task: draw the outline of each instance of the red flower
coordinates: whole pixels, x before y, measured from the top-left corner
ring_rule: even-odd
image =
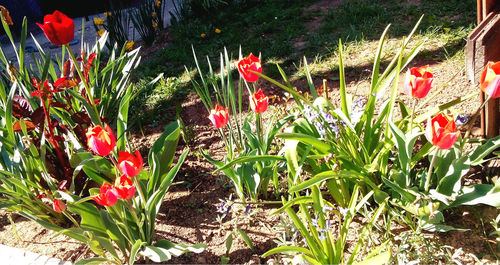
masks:
[[[407,93],[413,97],[418,98],[422,98],[426,96],[431,88],[433,80],[433,74],[428,70],[429,66],[427,64],[426,66],[418,67],[411,68],[407,71],[406,76],[404,83],[404,88]]]
[[[259,89],[253,96],[249,96],[249,97],[251,108],[255,113],[261,113],[265,112],[268,106],[268,97],[263,93],[261,89]]]
[[[216,128],[220,128],[224,127],[227,123],[229,119],[228,108],[225,108],[218,105],[216,105],[215,108],[210,111],[209,119],[210,119]]]
[[[115,182],[115,188],[117,192],[119,200],[120,199],[129,199],[133,197],[135,193],[135,187],[131,179],[125,175],[122,175],[122,176],[116,179]]]
[[[107,183],[105,183],[101,186],[100,190],[100,194],[92,197],[99,205],[106,206],[111,206],[115,204],[116,203],[119,196],[117,191],[114,186],[111,185]]]
[[[139,151],[138,150],[135,152],[135,156],[127,152],[124,152],[120,151],[119,154],[119,160],[118,164],[120,171],[124,174],[129,177],[134,177],[139,174],[143,167],[143,160],[141,155]]]
[[[114,135],[107,123],[104,130],[101,126],[90,127],[86,132],[88,148],[95,152],[98,156],[106,156],[115,148],[116,142]]]
[[[456,124],[452,115],[445,115],[441,113],[431,119],[428,119],[425,133],[427,140],[437,147],[441,149],[448,149],[452,147],[458,138],[459,134],[456,128]]]
[[[41,27],[48,39],[55,45],[62,45],[66,44],[70,42],[74,39],[74,24],[73,20],[68,17],[64,14],[57,10],[53,14],[49,14],[44,16],[44,21],[43,25],[38,23],[36,24]]]
[[[54,199],[53,202],[53,207],[54,211],[58,212],[59,213],[60,213],[66,210],[66,206],[64,202],[60,200],[56,199]]]
[[[251,53],[250,53],[248,57],[243,59],[238,62],[238,69],[243,78],[248,82],[253,82],[257,81],[260,77],[256,74],[249,71],[253,71],[257,72],[262,73],[262,69],[260,60]]]
[[[488,62],[481,76],[481,90],[491,97],[492,98],[496,98],[500,97],[500,61],[496,62],[490,62],[492,61]]]

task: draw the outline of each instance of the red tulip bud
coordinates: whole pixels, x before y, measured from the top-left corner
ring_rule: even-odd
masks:
[[[64,14],[56,10],[53,14],[49,14],[44,16],[44,21],[43,25],[38,23],[37,24],[43,31],[47,38],[55,45],[62,45],[66,44],[70,42],[74,39],[74,23],[72,19],[68,17]]]
[[[436,116],[428,119],[425,133],[427,140],[437,147],[441,149],[448,149],[452,147],[457,140],[460,133],[457,131],[456,126],[454,119],[452,115],[445,115],[441,113]]]
[[[257,72],[262,73],[262,69],[260,60],[251,53],[250,52],[249,56],[243,59],[238,62],[238,69],[243,78],[248,82],[253,82],[257,81],[260,77],[256,74],[249,71],[253,71]]]
[[[428,71],[429,66],[427,64],[426,66],[418,67],[411,68],[407,71],[404,83],[404,88],[407,93],[413,97],[418,98],[422,98],[426,96],[431,88],[433,80],[433,74]]]
[[[122,175],[122,176],[116,179],[115,182],[115,188],[117,192],[119,200],[120,199],[129,199],[133,197],[134,196],[136,187],[134,185],[131,179],[125,175]]]
[[[210,119],[216,128],[220,128],[224,127],[227,123],[229,119],[228,108],[225,108],[218,105],[216,105],[215,108],[210,111],[209,119]]]
[[[481,90],[491,97],[492,98],[496,98],[500,97],[500,61],[496,62],[490,62],[492,61],[488,62],[481,76]]]
[[[116,189],[111,185],[107,183],[105,183],[101,186],[100,190],[100,194],[92,197],[99,205],[106,206],[111,206],[115,204],[116,203],[119,196]]]
[[[114,148],[116,144],[116,141],[113,133],[108,125],[105,126],[105,129],[98,125],[99,126],[91,127],[86,132],[88,148],[95,152],[98,156],[107,156]]]
[[[59,213],[60,213],[66,210],[66,206],[64,202],[60,200],[56,199],[54,199],[53,202],[53,210]]]
[[[249,96],[251,108],[255,113],[261,113],[265,112],[268,106],[268,97],[263,93],[261,89],[259,89],[253,96]]]
[[[127,152],[119,152],[119,161],[118,163],[120,171],[124,174],[129,177],[134,177],[139,174],[143,167],[143,160],[141,155],[139,151],[138,150],[135,152],[135,156]]]

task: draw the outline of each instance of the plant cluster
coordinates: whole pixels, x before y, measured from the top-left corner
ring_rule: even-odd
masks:
[[[109,34],[104,34],[91,49],[83,44],[78,58],[70,48],[69,43],[74,37],[74,22],[60,11],[55,12],[44,17],[44,23],[39,25],[51,43],[61,46],[61,55],[54,60],[35,40],[40,56],[32,55],[35,63],[33,68],[24,64],[27,24],[24,20],[20,48],[16,49],[17,65],[7,60],[4,53],[0,48],[1,67],[5,70],[0,79],[0,122],[2,126],[0,148],[0,180],[1,206],[37,222],[46,228],[68,236],[87,245],[98,257],[78,261],[79,264],[109,262],[120,264],[126,263],[133,264],[140,255],[157,262],[164,261],[187,252],[200,252],[206,247],[202,244],[193,245],[177,244],[164,239],[154,240],[156,218],[164,197],[189,151],[184,151],[174,165],[174,157],[180,135],[180,126],[178,122],[170,123],[149,151],[148,158],[149,170],[144,169],[142,155],[139,151],[131,152],[127,137],[128,110],[130,100],[134,97],[129,77],[132,70],[139,64],[138,48],[129,52],[113,48],[107,60],[101,55]],[[8,25],[2,18],[3,27],[15,47]]]
[[[296,258],[312,264],[333,264],[360,261],[358,256],[370,231],[384,211],[418,232],[423,230],[444,232],[455,228],[445,224],[443,211],[454,207],[481,204],[496,207],[500,206],[497,183],[464,185],[464,180],[471,168],[484,165],[490,159],[492,152],[500,147],[500,136],[487,140],[470,138],[470,132],[480,110],[490,99],[499,97],[499,63],[490,62],[486,65],[481,78],[481,91],[453,100],[422,113],[417,105],[419,99],[426,98],[420,107],[444,88],[433,89],[434,77],[429,66],[413,67],[408,69],[404,77],[404,89],[412,99],[410,107],[397,98],[399,76],[421,49],[423,41],[412,48],[407,47],[422,17],[410,34],[404,39],[398,52],[382,72],[380,66],[388,25],[382,35],[373,65],[370,94],[365,98],[355,99],[347,93],[343,62],[343,47],[339,40],[340,103],[337,107],[329,97],[327,87],[315,88],[310,73],[305,72],[310,93],[304,93],[292,86],[280,65],[276,66],[283,79],[284,84],[263,74],[260,59],[251,54],[244,59],[241,55],[236,65],[241,78],[234,89],[231,77],[231,64],[226,51],[221,56],[220,74],[215,75],[209,62],[209,75],[202,75],[195,54],[195,60],[200,75],[201,85],[192,78],[193,84],[209,113],[208,117],[217,129],[225,144],[227,154],[223,161],[215,161],[205,150],[200,151],[217,168],[215,172],[223,172],[233,183],[235,192],[243,202],[267,198],[269,179],[274,183],[274,192],[278,191],[278,183],[283,180],[289,185],[281,198],[283,205],[275,214],[285,211],[304,240],[298,244],[280,246],[265,253],[264,257],[278,253],[300,253]],[[258,87],[257,82],[260,78],[280,87],[294,99],[296,107],[292,114],[281,119],[274,113],[267,123],[262,122],[260,114],[268,108],[267,98]],[[457,123],[451,107],[482,92],[486,94],[486,101],[471,118],[463,135],[457,128]],[[345,238],[349,232],[349,224],[357,213],[368,205],[373,213],[363,228],[354,251],[348,258],[344,257]],[[386,263],[391,255],[386,241],[365,257],[364,263]],[[269,154],[275,138],[284,139],[284,144],[277,154]],[[248,90],[248,107],[243,107],[243,86]],[[332,229],[332,215],[337,216],[338,230]],[[480,141],[480,146],[466,150],[465,145]],[[251,109],[245,117],[245,110]],[[386,92],[389,98],[382,97]],[[433,90],[433,95],[427,96]]]
[[[207,58],[208,71],[203,71],[192,47],[198,77],[186,68],[187,74],[225,148],[223,160],[215,160],[207,149],[199,153],[229,179],[239,201],[224,201],[219,207],[219,224],[234,211],[235,203],[246,210],[239,218],[251,218],[250,205],[269,204],[281,205],[272,214],[287,213],[287,230],[278,246],[264,253],[263,257],[284,253],[295,263],[328,264],[381,264],[389,262],[392,257],[390,227],[393,220],[406,225],[419,234],[422,230],[444,232],[455,228],[445,223],[445,210],[465,205],[500,206],[499,188],[495,182],[465,185],[464,179],[473,167],[479,167],[499,154],[494,152],[500,147],[500,136],[490,139],[472,139],[470,132],[480,110],[490,99],[500,97],[500,62],[488,62],[481,77],[480,91],[451,101],[424,112],[420,108],[444,88],[435,88],[435,78],[429,66],[408,67],[425,43],[420,42],[410,48],[410,41],[422,17],[385,67],[380,67],[389,26],[383,32],[374,58],[369,95],[357,99],[347,93],[343,46],[340,40],[338,47],[339,62],[340,104],[335,104],[325,84],[316,89],[304,57],[305,74],[308,92],[293,86],[282,67],[275,65],[283,82],[267,76],[260,57],[251,53],[244,58],[240,49],[237,61],[225,50],[219,54],[219,73]],[[35,40],[40,55],[30,69],[24,62],[27,27],[24,21],[20,47],[16,49],[17,65],[8,61],[0,48],[1,72],[0,85],[0,180],[1,206],[35,221],[48,228],[87,244],[99,257],[83,260],[78,264],[107,262],[133,264],[140,255],[160,263],[188,252],[200,253],[206,245],[177,244],[163,239],[155,240],[155,221],[164,197],[189,152],[184,150],[174,165],[176,151],[183,125],[179,120],[169,124],[147,154],[147,168],[140,150],[131,150],[127,137],[129,104],[138,93],[132,93],[129,75],[139,62],[138,49],[132,50],[123,22],[130,20],[117,10],[104,20],[93,21],[107,30],[91,49],[83,44],[78,58],[67,44],[74,38],[74,22],[59,11],[46,16],[40,26],[51,43],[62,47],[60,56],[53,60]],[[155,29],[162,24],[161,1],[147,1],[134,12],[132,21],[145,41],[154,41]],[[486,100],[466,124],[465,133],[460,132],[453,107],[478,93],[486,93]],[[268,82],[284,90],[295,103],[289,112],[271,105],[269,92],[261,87],[262,82]],[[234,237],[241,236],[250,249],[254,247],[246,233],[235,225],[226,238],[227,254],[220,259],[226,264]],[[410,107],[397,98],[399,79],[405,69],[403,88],[410,98]],[[347,243],[356,219],[361,226],[354,244]],[[188,1],[207,9],[224,2],[218,1]],[[102,54],[109,37],[119,45],[108,46],[110,53],[108,59]],[[371,240],[373,231],[383,234],[383,242]],[[3,27],[14,45],[7,22],[2,19]],[[479,147],[465,148],[472,142],[480,142]],[[498,236],[498,218],[492,223]]]

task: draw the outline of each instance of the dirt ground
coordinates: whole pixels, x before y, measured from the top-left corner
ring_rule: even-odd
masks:
[[[164,238],[175,242],[192,244],[199,243],[206,243],[208,247],[202,254],[189,254],[173,259],[167,263],[198,264],[210,264],[221,263],[221,258],[226,252],[225,238],[237,226],[249,235],[255,250],[250,250],[241,237],[237,236],[229,253],[230,263],[260,264],[269,261],[260,257],[265,252],[276,246],[275,238],[284,231],[279,227],[281,215],[269,215],[277,207],[253,206],[247,214],[243,205],[233,204],[234,213],[217,222],[217,207],[221,205],[221,200],[228,199],[233,192],[225,176],[211,174],[215,168],[199,154],[199,148],[208,149],[215,159],[222,159],[224,152],[223,144],[216,131],[208,119],[208,114],[196,94],[191,94],[183,101],[181,117],[191,135],[189,145],[182,140],[179,145],[178,154],[187,148],[191,150],[178,175],[174,180],[181,183],[171,187],[166,196],[157,219],[156,236],[158,240]],[[490,247],[496,247],[493,238],[487,236],[492,229],[490,225],[482,222],[481,216],[496,216],[496,210],[486,207],[477,207],[473,209],[459,210],[448,213],[447,220],[454,226],[470,229],[466,232],[456,231],[434,234],[433,239],[449,247],[451,253],[457,253],[456,260],[464,264],[493,262],[495,258],[491,255]],[[6,212],[0,212],[0,244],[21,248],[41,254],[74,262],[79,259],[91,257],[94,255],[86,246],[62,235],[52,238],[54,233],[23,217],[11,214],[16,226],[11,225]],[[429,64],[435,77],[434,87],[446,86],[442,93],[424,106],[420,111],[446,102],[451,99],[477,91],[477,88],[468,81],[464,71],[457,73],[457,69],[464,69],[464,60],[433,61],[418,59],[411,66]],[[371,69],[371,65],[348,74],[347,91],[357,97],[366,97]],[[145,158],[148,149],[161,133],[163,124],[153,127],[146,127],[143,134],[132,135],[133,149],[140,149]],[[327,73],[320,78],[314,78],[315,87],[321,86],[323,78],[327,79],[330,97],[338,103],[339,87],[338,81],[334,81],[337,74]],[[262,80],[261,84],[265,94],[278,96],[270,105],[293,104],[283,100],[283,92],[277,87]],[[473,114],[480,105],[479,97],[475,97],[455,107],[458,113]],[[305,78],[292,83],[299,88],[306,88]],[[409,98],[401,89],[398,98],[409,104]],[[327,1],[321,1],[317,6],[322,7]],[[146,260],[139,260],[138,263],[152,263]],[[401,88],[404,75],[400,75]],[[351,54],[351,56],[365,56],[362,54]],[[346,64],[353,63],[346,59]],[[335,5],[339,1],[332,1]]]

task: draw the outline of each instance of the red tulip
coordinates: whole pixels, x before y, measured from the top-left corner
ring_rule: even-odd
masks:
[[[106,206],[111,206],[115,204],[116,203],[119,196],[117,191],[114,186],[111,185],[107,183],[105,183],[101,186],[100,190],[100,194],[92,197],[99,205]]]
[[[131,179],[125,175],[122,175],[122,176],[116,179],[115,182],[115,188],[117,192],[119,200],[120,199],[129,199],[133,197],[135,193],[135,187]]]
[[[64,14],[56,10],[53,14],[49,14],[44,16],[44,21],[43,25],[38,23],[37,24],[43,31],[47,38],[55,45],[62,45],[66,44],[70,42],[74,39],[74,23],[72,19],[68,17]]]
[[[143,160],[141,155],[139,151],[138,150],[135,152],[135,156],[127,152],[124,152],[120,151],[119,154],[119,160],[118,164],[120,169],[122,173],[129,177],[133,177],[139,174],[143,167]]]
[[[500,97],[500,61],[496,62],[490,62],[492,61],[488,62],[481,76],[481,90],[487,94],[490,98],[496,98]]]
[[[243,59],[238,62],[238,69],[243,78],[248,82],[253,82],[257,81],[260,77],[256,74],[249,71],[253,71],[257,72],[262,73],[262,69],[260,60],[251,53],[250,53],[248,57]]]
[[[107,123],[104,130],[100,125],[88,129],[86,134],[87,138],[88,148],[90,149],[100,156],[106,156],[115,148],[116,142],[114,135]]]
[[[433,80],[433,74],[428,70],[429,66],[427,64],[426,66],[418,67],[411,68],[407,71],[404,83],[404,88],[407,93],[413,97],[418,98],[422,98],[426,96],[431,88]]]
[[[229,119],[228,108],[225,108],[218,105],[216,105],[215,108],[210,111],[209,119],[210,119],[216,128],[220,128],[224,127],[227,123]]]
[[[53,207],[54,211],[58,212],[59,213],[60,213],[66,210],[66,206],[64,202],[60,200],[56,199],[54,199],[53,202]]]
[[[454,119],[452,115],[445,115],[441,113],[431,119],[428,119],[425,133],[427,140],[437,147],[441,149],[448,149],[452,147],[457,140],[460,133],[457,131],[456,126]]]
[[[249,97],[251,108],[255,113],[261,113],[265,112],[268,106],[268,97],[263,93],[261,89],[259,89],[253,96],[249,96]]]

